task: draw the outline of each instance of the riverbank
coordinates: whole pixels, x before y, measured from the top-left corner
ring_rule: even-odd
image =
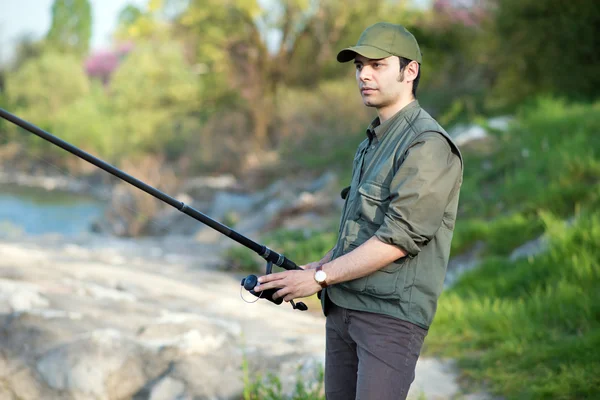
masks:
[[[57,399],[71,396],[75,399],[105,398],[114,399],[138,395],[230,399],[239,399],[244,385],[242,364],[247,359],[252,374],[272,372],[280,377],[287,392],[293,391],[297,368],[302,368],[304,383],[311,384],[324,360],[324,317],[318,312],[295,312],[288,305],[276,306],[263,300],[249,305],[240,298],[240,274],[220,272],[220,249],[227,248],[224,241],[205,243],[192,238],[174,237],[128,239],[90,235],[71,240],[55,234],[35,237],[0,238],[0,310],[0,324],[5,334],[0,342],[2,370],[0,394],[9,399]],[[410,399],[451,399],[463,394],[454,363],[424,357],[420,360]],[[86,368],[92,368],[93,374],[86,373]]]

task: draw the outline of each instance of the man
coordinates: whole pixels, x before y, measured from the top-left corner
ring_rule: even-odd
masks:
[[[344,49],[336,56],[339,62],[354,61],[357,81],[364,104],[377,110],[378,116],[367,129],[367,138],[360,144],[354,160],[351,187],[346,191],[337,244],[322,260],[303,266],[304,271],[288,271],[260,277],[256,291],[279,287],[275,297],[283,297],[285,301],[312,295],[320,290],[323,310],[326,316],[326,348],[325,389],[329,400],[365,399],[390,400],[404,399],[413,380],[415,367],[425,336],[434,316],[438,298],[442,290],[456,215],[463,168],[459,150],[439,124],[419,106],[415,96],[420,75],[422,57],[416,38],[400,25],[378,22],[364,30],[356,46]]]

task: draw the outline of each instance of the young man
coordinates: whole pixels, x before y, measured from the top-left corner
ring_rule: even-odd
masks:
[[[286,301],[312,295],[320,290],[323,309],[326,316],[326,352],[325,387],[328,400],[368,399],[389,400],[404,399],[413,380],[416,363],[424,340],[435,313],[438,298],[442,290],[456,216],[463,169],[461,153],[444,130],[415,100],[422,58],[417,41],[403,26],[389,23],[377,23],[364,30],[356,46],[344,49],[336,56],[339,62],[354,61],[358,86],[365,106],[376,108],[378,116],[366,130],[367,138],[360,144],[354,160],[351,187],[346,191],[337,244],[322,260],[303,266],[304,271],[288,271],[260,277],[256,290],[279,288],[276,295]]]

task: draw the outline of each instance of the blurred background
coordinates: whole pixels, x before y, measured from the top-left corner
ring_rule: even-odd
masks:
[[[0,0],[0,106],[117,167],[302,264],[320,259],[335,244],[341,206],[340,190],[349,184],[353,155],[375,113],[362,105],[352,66],[334,61],[339,49],[354,44],[365,27],[380,20],[402,24],[416,36],[423,53],[422,76],[417,95],[420,104],[454,137],[465,158],[464,181],[445,288],[424,352],[412,393],[413,398],[462,398],[476,393],[481,398],[536,399],[579,399],[600,397],[600,27],[600,4],[593,0],[418,0],[369,2],[349,0]],[[260,302],[250,306],[239,299],[239,278],[265,269],[258,256],[79,159],[0,119],[0,307],[2,314],[0,398],[190,399],[195,398],[322,399],[323,318],[316,298],[306,299],[311,311],[305,314]]]

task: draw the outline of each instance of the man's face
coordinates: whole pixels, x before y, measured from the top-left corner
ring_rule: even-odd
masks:
[[[400,67],[398,57],[392,56],[382,59],[369,59],[357,54],[354,62],[356,69],[356,78],[363,101],[366,106],[373,107],[380,109],[393,105],[400,101],[403,91],[406,90],[406,85],[401,82],[400,75]]]

